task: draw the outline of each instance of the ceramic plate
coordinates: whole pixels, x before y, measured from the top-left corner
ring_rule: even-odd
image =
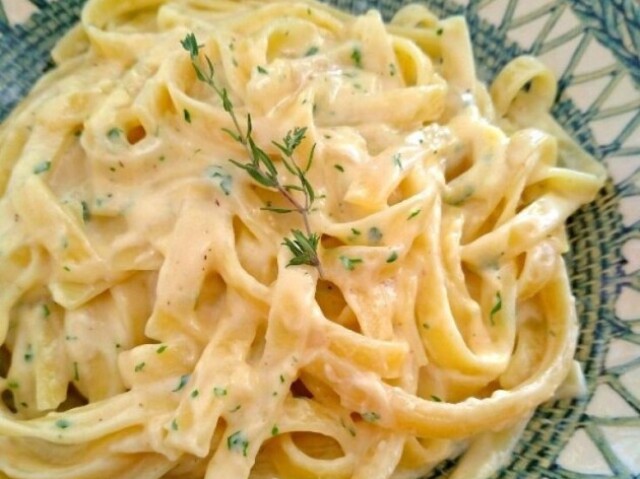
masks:
[[[559,80],[559,93],[554,110],[555,116],[582,145],[609,168],[610,178],[596,202],[581,209],[570,221],[571,252],[568,259],[582,330],[577,356],[582,363],[588,383],[588,395],[579,399],[562,401],[541,407],[527,428],[510,464],[496,477],[559,478],[640,477],[640,4],[633,0],[425,0],[440,15],[464,14],[469,22],[481,79],[490,80],[514,55],[534,53],[554,70]],[[48,53],[55,42],[77,19],[83,0],[0,0],[0,119],[4,118],[51,63]],[[360,13],[375,6],[388,18],[402,1],[333,0],[340,7]],[[445,463],[429,477],[442,477],[452,466]]]

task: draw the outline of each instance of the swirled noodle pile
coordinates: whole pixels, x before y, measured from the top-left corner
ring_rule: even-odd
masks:
[[[386,26],[376,10],[357,17],[312,2],[274,3],[191,0],[89,0],[79,23],[59,44],[53,54],[57,67],[46,75],[0,129],[0,392],[0,471],[10,478],[336,478],[418,478],[443,460],[463,454],[453,478],[484,477],[502,465],[535,407],[580,380],[573,358],[578,326],[562,254],[567,251],[564,221],[597,193],[604,179],[603,168],[577,147],[547,113],[556,95],[552,73],[534,58],[520,57],[508,64],[488,89],[477,80],[467,27],[463,18],[438,19],[423,6],[404,6]],[[251,114],[254,139],[279,165],[277,142],[295,127],[308,129],[293,158],[301,164],[316,147],[308,179],[319,196],[309,217],[311,230],[322,237],[318,250],[323,275],[313,266],[287,266],[292,254],[282,240],[302,224],[300,214],[277,214],[262,207],[282,204],[282,195],[261,185],[227,160],[248,161],[245,149],[222,130],[234,126],[215,91],[199,80],[180,40],[193,31],[242,122]]]

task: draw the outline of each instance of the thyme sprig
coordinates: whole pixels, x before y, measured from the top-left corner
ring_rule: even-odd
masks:
[[[283,243],[293,255],[287,266],[308,265],[314,266],[322,277],[323,273],[317,252],[319,236],[312,232],[309,222],[309,215],[317,198],[316,192],[308,180],[306,175],[311,167],[315,150],[315,143],[311,149],[304,168],[299,167],[293,158],[294,153],[306,136],[307,127],[296,127],[288,132],[281,142],[271,142],[281,153],[282,165],[295,177],[296,183],[284,184],[280,181],[278,168],[269,155],[254,142],[251,116],[247,114],[246,129],[241,127],[227,89],[218,85],[215,79],[215,69],[209,57],[205,54],[203,63],[200,54],[201,46],[193,33],[188,33],[181,42],[182,47],[189,53],[197,79],[211,87],[221,100],[224,111],[228,113],[233,125],[233,129],[223,128],[224,132],[245,148],[250,161],[243,163],[230,159],[231,163],[243,170],[260,185],[278,191],[291,206],[287,207],[277,207],[269,204],[261,209],[282,214],[296,212],[302,217],[304,232],[298,229],[292,229],[293,238],[284,238]],[[305,200],[300,201],[293,192],[300,192]]]

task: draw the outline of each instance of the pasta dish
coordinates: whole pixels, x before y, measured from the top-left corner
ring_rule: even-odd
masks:
[[[557,94],[554,75],[534,57],[517,57],[487,86],[478,80],[467,26],[463,17],[438,18],[424,5],[406,5],[386,24],[376,10],[356,17],[315,1],[149,0],[88,0],[79,23],[58,44],[52,54],[55,64],[0,128],[0,478],[417,479],[444,461],[458,458],[452,479],[487,477],[504,465],[535,409],[544,401],[581,392],[582,374],[574,356],[579,326],[563,257],[569,248],[564,223],[577,208],[593,199],[606,179],[603,168],[574,142],[548,113]]]

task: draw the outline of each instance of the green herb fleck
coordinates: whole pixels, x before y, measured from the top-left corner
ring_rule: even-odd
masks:
[[[171,428],[173,431],[177,431],[179,428],[177,422],[178,421],[174,418],[171,423]]]
[[[86,223],[90,221],[91,219],[91,214],[88,203],[85,200],[81,201],[82,211],[82,217],[84,222]]]
[[[334,168],[339,171],[342,172],[344,172],[345,171],[343,166],[339,164],[334,164]]]
[[[30,344],[28,344],[24,356],[24,361],[26,362],[30,362],[32,361],[34,357],[32,345]]]
[[[191,393],[190,396],[191,398],[195,398],[199,396],[199,391],[198,389],[194,389]]]
[[[7,383],[7,387],[8,385],[9,389],[17,389],[19,388],[19,384],[18,381],[14,380],[10,380]]]
[[[79,374],[78,363],[74,361],[73,365],[74,369],[74,375],[73,379],[78,382],[80,378]]]
[[[531,89],[532,85],[532,81],[530,79],[529,81],[525,83],[525,84],[522,88],[523,91],[528,93]]]
[[[342,255],[339,258],[341,262],[345,269],[352,271],[354,270],[357,264],[360,264],[364,261],[360,258],[350,258],[346,256]]]
[[[391,263],[395,262],[398,258],[398,255],[396,251],[392,251],[390,255],[387,257],[386,262],[387,263]]]
[[[115,141],[121,138],[119,137],[124,133],[122,129],[115,127],[108,130],[107,135],[108,139],[112,141]]]
[[[397,153],[393,155],[392,160],[395,166],[399,168],[401,170],[403,170],[403,166],[400,153]]]
[[[381,416],[377,413],[372,411],[373,412],[366,412],[361,414],[362,417],[366,422],[373,423],[379,420],[380,420]]]
[[[43,304],[42,309],[42,313],[44,318],[46,318],[50,316],[51,312],[47,304]]]
[[[220,397],[228,395],[227,394],[227,389],[219,387],[214,387],[213,389],[213,393],[216,397]]]
[[[395,76],[397,72],[396,66],[394,63],[390,63],[389,66],[389,72],[390,76]]]
[[[140,362],[135,366],[134,371],[137,373],[142,371],[146,365],[146,363],[144,362]]]
[[[407,219],[410,220],[417,216],[421,211],[421,209],[417,209],[413,211],[412,211],[409,215]]]
[[[277,425],[274,425],[271,430],[271,435],[274,436],[278,435],[279,433],[279,429]]]
[[[68,420],[64,419],[60,419],[55,422],[55,426],[60,429],[66,429],[70,427],[72,425],[71,424]]]
[[[319,52],[319,48],[316,46],[311,46],[305,53],[305,55],[306,57],[315,55],[316,54]]]
[[[156,351],[157,354],[162,354],[168,347],[168,346],[164,344],[160,346],[159,346]]]
[[[375,227],[371,227],[368,231],[368,240],[372,243],[378,243],[382,240],[383,234],[379,228]]]
[[[354,63],[357,68],[361,68],[363,67],[362,62],[362,53],[360,49],[356,47],[354,47],[350,56]]]
[[[172,390],[172,392],[177,392],[184,388],[188,381],[190,377],[190,374],[185,374],[180,377],[179,382],[175,389]]]
[[[259,65],[258,64],[257,69],[258,73],[266,75],[268,72],[265,68]]]
[[[51,162],[49,161],[43,161],[38,164],[34,167],[33,172],[35,174],[40,174],[50,170],[51,166]]]
[[[64,265],[66,266],[63,266],[63,269],[68,272],[72,271],[71,270],[68,266]]]
[[[436,35],[439,36],[441,36],[443,33],[443,28],[438,28],[436,31]]]
[[[242,452],[242,455],[246,457],[249,444],[248,440],[242,431],[237,431],[231,435],[227,439],[227,445],[229,450],[236,452]]]
[[[494,316],[501,310],[502,306],[502,299],[500,291],[499,290],[496,294],[496,299],[495,303],[490,312],[490,321],[492,325],[495,325]]]
[[[361,231],[355,228],[351,228],[351,231],[354,236],[359,236],[361,233]]]
[[[426,322],[424,322],[423,324],[422,322],[422,327],[427,330],[430,329],[430,325]]]
[[[207,176],[212,179],[215,180],[220,188],[226,196],[229,196],[232,190],[233,180],[232,176],[222,167],[218,165],[214,165],[208,167],[206,171]]]
[[[280,374],[279,377],[280,383],[284,383],[285,382],[285,378],[284,375]]]
[[[435,395],[431,395],[431,399],[435,402],[442,402],[442,399],[439,397]]]
[[[185,121],[188,123],[191,123],[191,115],[189,110],[188,109],[184,109],[183,112]]]

